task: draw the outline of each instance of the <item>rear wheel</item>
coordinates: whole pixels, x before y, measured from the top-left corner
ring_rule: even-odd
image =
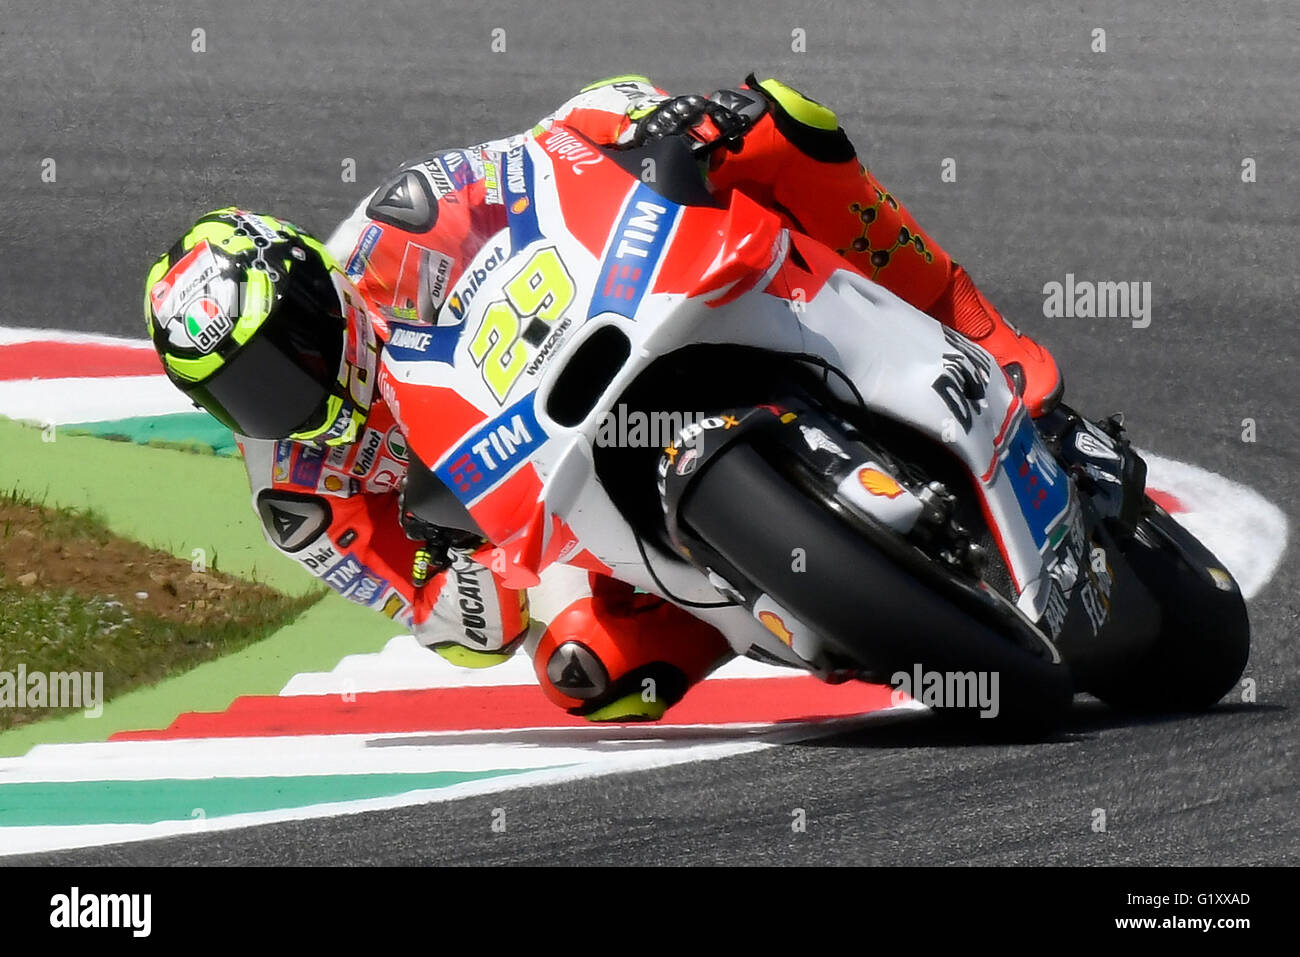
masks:
[[[1095,678],[1086,689],[1116,709],[1146,713],[1200,711],[1213,706],[1238,682],[1249,656],[1249,624],[1244,599],[1236,583],[1214,555],[1158,505],[1148,500],[1146,513],[1124,554],[1139,579],[1161,606],[1162,618],[1156,642],[1134,659]]]
[[[1041,733],[1059,724],[1071,704],[1072,688],[1069,671],[1048,641],[991,591],[955,579],[945,568],[905,569],[879,531],[873,535],[778,471],[751,445],[738,441],[720,452],[693,482],[680,505],[679,519],[746,578],[833,645],[844,656],[885,681],[898,672],[954,676],[983,673],[984,686],[994,692],[993,707],[936,708],[940,716],[966,720],[985,714],[1003,729]],[[791,560],[802,553],[807,564]]]

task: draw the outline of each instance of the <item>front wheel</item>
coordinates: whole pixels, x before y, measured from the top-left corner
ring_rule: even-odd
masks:
[[[1202,711],[1214,705],[1234,686],[1244,670],[1249,654],[1249,624],[1245,603],[1236,582],[1210,551],[1159,506],[1147,499],[1144,515],[1124,554],[1142,584],[1160,604],[1162,617],[1156,641],[1132,660],[1093,680],[1087,690],[1116,709],[1145,713]]]
[[[1060,724],[1068,710],[1074,693],[1068,668],[1043,639],[1017,634],[978,601],[990,596],[968,586],[945,588],[906,569],[846,518],[802,490],[746,442],[736,442],[720,452],[691,484],[681,503],[679,519],[752,584],[773,598],[850,660],[884,678],[899,672],[982,677],[996,690],[995,714],[986,708],[977,712],[1002,728],[1039,734]],[[940,712],[943,717],[972,718],[977,710],[969,707]],[[805,556],[805,563],[791,562],[797,554]]]

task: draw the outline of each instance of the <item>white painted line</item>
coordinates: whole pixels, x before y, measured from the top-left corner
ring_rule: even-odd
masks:
[[[139,416],[154,416],[197,411],[191,402],[163,375],[141,376],[41,379],[0,381],[0,415],[13,419],[45,425],[56,425],[106,421]]]
[[[331,672],[301,673],[292,678],[281,691],[280,695],[334,695],[384,691],[468,687],[537,686],[537,681],[531,660],[521,651],[504,663],[490,668],[470,669],[457,667],[418,643],[411,634],[391,638],[380,652],[345,656]],[[737,658],[724,665],[708,679],[756,678],[771,679],[807,677],[806,673],[797,669],[776,667],[746,658]]]
[[[183,821],[165,821],[147,825],[131,824],[40,826],[0,828],[0,856],[86,847],[183,835],[205,834],[279,822],[319,819],[454,800],[472,796],[589,778],[622,771],[636,771],[696,761],[712,760],[775,746],[759,742],[734,742],[718,745],[708,745],[677,753],[642,753],[604,757],[574,768],[559,768],[473,781],[438,789],[417,790],[390,797],[358,800]]]
[[[614,773],[640,771],[755,752],[791,742],[841,732],[880,721],[908,720],[918,711],[915,706],[833,721],[772,730],[763,740],[739,740],[701,744],[674,750],[640,750],[602,755],[572,767],[547,769],[465,783],[439,789],[418,790],[390,797],[332,803],[212,818],[139,824],[0,827],[0,856],[61,850],[234,830],[262,824],[318,819],[455,800],[473,796],[593,778]]]
[[[35,749],[21,760],[0,764],[0,786],[20,783],[94,781],[132,781],[165,779],[258,778],[262,777],[489,771],[502,768],[536,768],[590,761],[598,753],[608,753],[617,742],[606,741],[603,748],[584,747],[575,739],[575,747],[526,745],[508,742],[494,743],[485,736],[477,736],[474,744],[433,744],[436,735],[406,735],[417,744],[368,748],[368,743],[386,738],[401,744],[400,737],[368,735],[315,735],[271,738],[202,739],[50,746]]]
[[[120,337],[94,333],[82,333],[48,329],[0,327],[0,346],[30,342],[51,342],[95,344],[153,350],[152,344],[148,339]]]
[[[1180,500],[1188,510],[1172,516],[1212,551],[1236,579],[1244,596],[1250,598],[1258,594],[1273,576],[1286,550],[1289,529],[1285,513],[1253,489],[1198,466],[1141,451],[1148,464],[1148,486],[1168,492]]]

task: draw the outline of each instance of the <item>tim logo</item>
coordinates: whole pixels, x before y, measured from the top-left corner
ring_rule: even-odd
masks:
[[[466,504],[486,493],[509,475],[515,467],[522,464],[548,439],[537,420],[532,404],[533,398],[531,393],[463,439],[434,473]]]
[[[638,282],[641,278],[642,268],[626,264],[621,265],[616,263],[609,268],[602,294],[608,298],[630,300],[635,297]]]
[[[992,365],[990,357],[977,346],[958,333],[945,327],[943,331],[946,344],[951,351],[946,351],[942,357],[943,370],[932,384],[932,388],[940,397],[966,433],[970,432],[975,414],[979,414],[986,404],[986,396]]]
[[[471,491],[472,484],[482,481],[483,475],[474,462],[470,454],[466,453],[448,466],[448,473],[457,491],[462,492],[467,492]]]
[[[645,184],[639,183],[614,232],[614,237],[601,268],[601,285],[591,304],[589,316],[604,312],[612,312],[632,319],[649,284],[649,280],[661,256],[679,207],[658,195]]]
[[[1063,476],[1051,454],[1043,444],[1032,421],[1025,416],[1008,444],[1007,453],[1000,466],[1013,491],[1037,548],[1042,549],[1048,545],[1051,531],[1065,516],[1070,504],[1070,483],[1060,480]]]

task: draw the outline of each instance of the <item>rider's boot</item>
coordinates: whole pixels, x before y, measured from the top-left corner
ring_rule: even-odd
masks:
[[[951,281],[939,298],[924,311],[978,344],[994,356],[1007,373],[1032,416],[1042,416],[1058,404],[1064,392],[1064,380],[1056,362],[1049,352],[1029,336],[1023,334],[1004,318],[975,285],[961,265],[953,264]]]
[[[532,652],[535,670],[545,696],[568,712],[595,721],[656,721],[692,687],[732,655],[732,649],[717,629],[655,596],[635,593],[632,587],[605,577],[592,575],[592,596],[575,601],[552,620]]]
[[[772,78],[758,82],[751,74],[743,88],[760,92],[770,107],[732,148],[714,151],[709,176],[716,192],[735,188],[783,216],[792,227],[830,246],[855,268],[917,308],[982,345],[1007,371],[1033,416],[1041,415],[1060,399],[1064,382],[1053,358],[1039,344],[1010,325],[976,287],[965,271],[920,227],[906,207],[865,168],[831,110]]]

